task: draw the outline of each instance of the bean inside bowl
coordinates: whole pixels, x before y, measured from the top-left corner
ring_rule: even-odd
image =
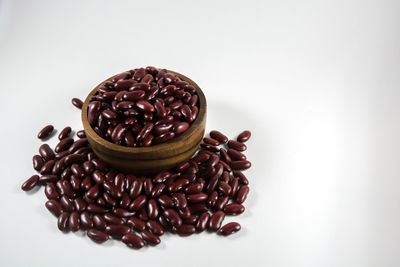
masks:
[[[198,85],[184,75],[168,70],[160,70],[150,67],[125,72],[111,77],[94,88],[85,101],[82,108],[82,122],[89,141],[98,157],[112,166],[122,171],[132,172],[140,174],[148,174],[171,168],[184,161],[189,159],[196,151],[204,134],[206,118],[206,98]],[[149,81],[149,86],[143,85],[143,79]],[[128,84],[121,86],[120,84],[129,83],[129,89]],[[142,90],[145,86],[148,90]]]

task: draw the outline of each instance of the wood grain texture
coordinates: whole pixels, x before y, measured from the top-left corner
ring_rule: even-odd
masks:
[[[197,84],[187,77],[181,74],[168,70],[195,87],[197,93],[199,98],[199,112],[196,120],[192,123],[187,131],[165,143],[160,144],[147,147],[128,147],[115,144],[102,138],[93,130],[88,121],[87,116],[88,105],[91,97],[96,93],[99,86],[106,81],[111,80],[114,76],[104,81],[97,86],[90,92],[85,101],[82,108],[82,121],[85,132],[89,142],[95,154],[102,160],[119,171],[133,173],[139,175],[147,175],[170,169],[182,162],[189,160],[196,151],[200,144],[204,135],[206,120],[206,99],[201,89]]]

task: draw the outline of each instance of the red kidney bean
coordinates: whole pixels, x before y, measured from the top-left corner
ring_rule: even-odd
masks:
[[[73,164],[74,163],[80,163],[84,161],[85,160],[85,156],[82,154],[72,154],[65,156],[64,161],[65,166],[69,166]]]
[[[233,198],[235,198],[236,195],[239,187],[239,180],[238,178],[234,178],[234,180],[233,178],[230,184],[231,188],[231,191],[230,196]]]
[[[154,124],[150,122],[149,123],[145,123],[145,124],[141,130],[138,134],[136,140],[139,142],[143,141],[150,133],[152,130],[154,126]]]
[[[219,161],[219,162],[224,168],[225,169],[229,172],[233,171],[232,170],[232,169],[227,163],[222,160]]]
[[[187,201],[185,195],[181,193],[176,193],[172,195],[172,198],[176,207],[181,210],[185,209],[187,205]]]
[[[98,184],[95,184],[94,186],[89,189],[86,193],[86,197],[88,197],[90,199],[94,200],[98,198],[100,194],[100,188]]]
[[[147,101],[145,100],[138,100],[140,101],[136,102],[136,107],[140,110],[146,112],[154,112],[155,110],[154,106]]]
[[[197,194],[201,192],[203,188],[203,187],[200,183],[197,183],[189,185],[185,188],[185,193],[188,194]]]
[[[68,150],[70,153],[74,153],[76,151],[80,148],[87,145],[88,144],[88,140],[87,138],[84,138],[77,140],[70,146]]]
[[[210,159],[207,161],[207,165],[212,168],[216,166],[218,164],[219,160],[219,156],[215,154],[213,155],[211,155]]]
[[[228,194],[229,196],[231,192],[231,188],[229,184],[223,181],[219,181],[221,182],[218,182],[218,190],[221,194],[227,196]]]
[[[39,132],[37,136],[38,139],[44,139],[46,138],[53,132],[54,128],[52,125],[48,125],[46,126],[41,130]]]
[[[215,146],[219,146],[220,144],[220,142],[212,138],[206,137],[202,139],[204,140],[203,141],[208,144]]]
[[[164,133],[156,137],[153,142],[155,144],[159,144],[164,143],[171,139],[175,137],[175,133],[173,132],[167,132],[165,133]]]
[[[208,144],[203,143],[199,145],[204,149],[208,150],[212,152],[217,152],[219,151],[218,147]]]
[[[150,220],[146,222],[146,227],[154,234],[159,236],[164,234],[164,230],[162,226],[157,222],[153,220]]]
[[[45,204],[46,208],[55,216],[57,217],[61,215],[62,211],[61,205],[60,204],[57,200],[51,199],[52,200],[48,200]]]
[[[251,136],[251,132],[247,130],[245,131],[244,131],[238,135],[237,140],[238,142],[243,143],[249,140]]]
[[[111,214],[107,213],[106,212],[103,216],[104,219],[108,225],[120,225],[124,224],[124,220]]]
[[[224,143],[228,142],[228,138],[225,135],[218,131],[214,130],[210,132],[210,137],[216,140],[222,144],[226,144]]]
[[[61,141],[57,144],[55,148],[55,152],[58,153],[66,150],[71,146],[74,141],[73,139],[68,137],[68,138],[61,139]]]
[[[97,101],[92,101],[94,102],[90,102],[88,106],[88,121],[90,125],[96,125],[97,123],[98,116],[101,108],[101,103]]]
[[[213,208],[215,205],[218,199],[218,193],[215,191],[211,192],[208,196],[207,202],[207,206],[210,208]]]
[[[40,171],[40,170],[44,164],[43,158],[42,157],[38,155],[34,155],[32,159],[33,163],[33,167],[36,171]]]
[[[80,138],[86,138],[86,135],[84,130],[81,130],[77,132],[76,135]]]
[[[80,214],[79,220],[80,218],[81,227],[84,229],[88,229],[92,228],[94,224],[93,221],[90,216],[88,212],[84,211]]]
[[[141,208],[145,206],[147,202],[147,198],[146,195],[140,195],[130,204],[129,209],[129,210],[133,211],[137,211]]]
[[[190,183],[188,179],[180,179],[174,182],[168,187],[169,191],[175,193],[173,192],[177,192],[181,190]]]
[[[47,183],[45,187],[45,193],[46,197],[50,200],[51,199],[58,199],[59,197],[59,195],[54,184],[55,183]]]
[[[160,243],[161,241],[159,237],[155,235],[148,231],[144,230],[141,234],[144,241],[145,241],[151,245],[156,245]]]
[[[198,193],[200,194],[192,194],[187,196],[187,200],[191,203],[200,203],[204,202],[208,199],[208,195],[203,193]]]
[[[131,217],[126,222],[127,225],[131,227],[136,231],[139,232],[143,232],[145,229],[145,223],[141,220],[139,218]]]
[[[81,212],[85,210],[86,209],[87,203],[81,198],[77,198],[73,200],[75,207],[75,209],[79,212]]]
[[[81,183],[80,186],[84,191],[86,191],[90,189],[92,185],[91,180],[89,176],[88,176],[84,178]]]
[[[107,226],[106,222],[102,216],[98,214],[94,214],[96,215],[93,215],[92,220],[93,218],[94,227],[99,230],[105,230],[106,226]]]
[[[234,171],[233,173],[234,177],[238,177],[241,183],[245,185],[248,185],[249,183],[249,182],[246,176],[240,171]]]
[[[130,227],[126,225],[119,224],[117,225],[110,225],[106,226],[105,231],[106,233],[116,239],[120,239],[126,234],[130,232]]]
[[[203,231],[207,228],[211,215],[206,211],[207,212],[204,212],[200,215],[196,224],[196,229],[198,232],[202,232]]]
[[[162,207],[166,208],[170,208],[174,206],[174,202],[169,196],[165,195],[160,195],[157,200],[160,204]]]
[[[34,175],[32,176],[28,179],[25,181],[21,187],[22,190],[25,191],[29,191],[33,189],[37,184],[39,181],[39,177],[38,175]]]
[[[93,171],[92,176],[93,181],[97,184],[103,184],[105,180],[104,174],[98,170],[94,170],[96,171]],[[87,169],[92,169],[92,167],[88,166]],[[90,163],[91,162],[87,163],[90,164]]]
[[[226,205],[227,204],[229,200],[229,196],[223,196],[219,197],[214,206],[214,209],[217,210],[223,210]]]
[[[107,209],[95,204],[88,204],[87,208],[86,208],[88,212],[95,213],[104,213],[108,212],[108,209]]]
[[[43,175],[39,177],[39,182],[43,184],[44,183],[54,182],[58,180],[58,177],[56,175],[52,175],[48,174],[50,175]]]
[[[190,224],[194,225],[195,224],[197,220],[197,216],[193,215],[190,216],[183,219],[183,221],[184,224]]]
[[[77,164],[75,163],[70,166],[71,171],[76,177],[83,178],[86,176],[84,170]]]
[[[81,109],[83,105],[83,102],[78,98],[72,98],[71,102],[72,102],[73,105],[79,109]]]
[[[251,162],[250,162],[246,160],[240,160],[238,161],[232,161],[232,163],[230,165],[233,171],[234,170],[245,170],[251,167]]]
[[[132,87],[135,83],[133,80],[120,80],[115,83],[114,87],[117,91],[126,90],[127,90]]]
[[[163,215],[172,226],[179,227],[181,224],[182,226],[182,220],[178,213],[175,210],[171,209],[166,209],[163,214]]]
[[[67,212],[62,212],[58,217],[58,228],[60,231],[64,231],[68,230],[68,223],[69,215],[71,215]]]
[[[198,204],[194,204],[190,206],[189,205],[190,213],[193,214],[199,214],[204,212],[208,210],[207,206],[205,204],[201,203],[196,203]]]
[[[216,211],[211,217],[209,222],[209,226],[210,230],[215,231],[216,231],[220,228],[223,221],[225,217],[225,213],[222,211]]]
[[[61,140],[68,137],[70,135],[71,131],[71,127],[65,127],[60,133],[58,136],[58,139]]]
[[[241,230],[241,227],[239,223],[235,222],[230,222],[221,227],[221,228],[218,233],[219,234],[224,236],[228,236],[228,235],[232,234]]]
[[[154,187],[153,188],[150,195],[153,198],[157,198],[161,195],[165,188],[166,187],[165,184],[161,183],[159,184],[158,184]]]
[[[95,229],[91,229],[87,232],[87,236],[92,240],[97,243],[102,243],[108,240],[110,236],[105,233]]]
[[[247,149],[246,145],[237,141],[233,140],[229,140],[228,143],[228,147],[232,149],[234,149],[238,151],[245,151]]]
[[[143,247],[144,247],[145,244],[142,238],[139,236],[135,234],[131,233],[126,233],[122,238],[122,242],[126,244],[127,246],[132,248],[139,249]]]
[[[55,155],[53,151],[49,146],[48,144],[42,144],[39,149],[39,153],[46,161],[53,160],[55,157]]]
[[[158,217],[159,211],[156,200],[152,199],[150,199],[147,204],[147,213],[149,218],[152,219],[156,219]]]
[[[135,198],[140,195],[140,194],[142,190],[143,184],[142,180],[138,179],[137,179],[135,180],[134,180],[131,187],[129,191],[129,195],[132,199]]]
[[[177,135],[182,133],[186,131],[189,127],[190,126],[189,123],[185,122],[178,122],[176,123],[175,123],[172,129],[173,132]]]
[[[243,187],[242,185],[237,193],[236,199],[236,203],[237,202],[240,204],[242,204],[246,199],[249,192],[249,187],[247,185],[243,185]]]
[[[76,196],[76,195],[69,181],[67,180],[60,180],[62,181],[61,185],[62,183],[63,190],[65,195],[71,198],[77,197]]]
[[[74,232],[78,231],[80,228],[80,222],[79,213],[75,211],[70,214],[68,224],[71,231]]]
[[[113,184],[111,182],[105,181],[103,184],[103,188],[113,197],[118,199],[122,197],[122,193],[123,192],[119,191],[118,187],[117,187]]]
[[[65,195],[63,195],[62,197],[61,195],[60,202],[63,209],[69,212],[73,212],[75,209],[75,207],[72,201]]]
[[[46,162],[40,170],[39,173],[43,175],[47,174],[51,174],[52,172],[53,167],[55,162],[54,160],[50,160]]]
[[[245,207],[243,205],[234,203],[230,203],[232,204],[227,204],[224,209],[224,212],[229,215],[238,215],[244,212],[245,211]]]
[[[178,235],[183,236],[188,236],[193,234],[194,232],[195,234],[196,229],[193,225],[187,224],[182,224],[182,225],[176,228],[175,231]]]

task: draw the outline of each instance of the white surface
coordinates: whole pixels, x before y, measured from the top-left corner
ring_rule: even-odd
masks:
[[[1,156],[0,203],[0,266],[7,266],[108,266],[112,265],[129,266],[204,266],[208,265],[257,266],[400,266],[400,210],[399,118],[400,110],[400,3],[396,1],[45,1],[20,1],[0,0],[0,17]],[[69,103],[72,97],[83,98],[92,87],[110,75],[132,68],[148,65],[169,68],[189,76],[203,88],[208,100],[208,130],[219,129],[233,137],[243,129],[251,129],[254,135],[248,145],[248,155],[254,166],[248,173],[251,187],[245,214],[228,220],[241,222],[243,230],[234,236],[224,238],[206,233],[185,238],[169,235],[163,236],[161,245],[136,251],[128,249],[123,243],[113,241],[101,246],[78,234],[61,234],[56,227],[56,220],[44,207],[45,197],[42,191],[28,195],[20,190],[21,183],[32,174],[31,158],[41,143],[35,136],[42,126],[52,122],[58,130],[67,125],[80,130],[80,113]]]

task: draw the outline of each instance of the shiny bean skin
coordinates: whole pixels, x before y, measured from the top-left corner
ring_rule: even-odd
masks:
[[[166,208],[170,208],[174,206],[174,202],[169,196],[165,195],[160,195],[157,200],[160,204],[162,207]]]
[[[141,110],[145,112],[154,112],[155,110],[154,106],[147,101],[145,100],[140,100],[136,102],[136,107],[140,110]]]
[[[60,203],[56,200],[55,200],[51,199],[53,200],[48,200],[45,204],[46,208],[55,216],[57,217],[61,215],[62,211],[62,209]]]
[[[126,244],[127,246],[132,248],[139,249],[143,247],[144,247],[145,244],[142,238],[139,236],[135,234],[131,233],[126,233],[122,238],[122,242]]]
[[[238,135],[237,140],[238,142],[243,143],[249,140],[251,136],[251,132],[247,130],[245,131],[244,131]]]
[[[95,228],[99,230],[105,230],[106,226],[107,226],[106,222],[102,216],[98,214],[94,214],[92,218],[93,222]]]
[[[150,199],[147,204],[147,213],[149,218],[152,219],[156,219],[158,216],[159,212],[159,208],[158,208],[156,200],[152,199]]]
[[[199,203],[204,202],[208,199],[208,195],[203,193],[198,193],[200,194],[192,194],[187,196],[187,198],[188,202],[193,203]]]
[[[82,199],[84,198],[76,198],[73,200],[75,207],[75,209],[79,212],[81,212],[85,210],[87,205],[87,203]]]
[[[202,140],[206,143],[214,146],[219,146],[220,144],[220,142],[212,138],[206,137]]]
[[[218,131],[214,130],[210,132],[210,137],[216,140],[222,144],[226,144],[224,143],[228,142],[228,138],[225,135]]]
[[[164,230],[162,226],[157,222],[153,220],[150,220],[146,222],[146,227],[154,234],[159,236],[164,234]]]
[[[108,225],[120,225],[124,224],[124,220],[118,217],[108,213],[105,213],[103,216],[104,219]]]
[[[142,231],[141,235],[144,241],[145,241],[151,245],[157,245],[161,242],[160,238],[156,235],[155,235],[148,231],[144,230],[145,231]]]
[[[223,221],[225,217],[225,213],[222,211],[216,211],[211,217],[209,223],[209,229],[213,231],[217,231],[220,228]]]
[[[98,116],[101,108],[101,103],[98,101],[92,101],[94,102],[90,102],[88,106],[88,121],[90,125],[96,125],[97,123]]]
[[[88,212],[95,213],[104,213],[108,212],[108,209],[107,209],[95,204],[88,204],[87,208],[86,208]]]
[[[73,105],[79,109],[81,109],[83,105],[82,99],[81,101],[79,98],[72,98],[71,102],[72,102]]]
[[[168,132],[164,133],[156,137],[153,142],[155,144],[159,144],[167,142],[169,140],[170,140],[175,137],[175,133],[173,132]]]
[[[242,204],[246,199],[249,192],[249,187],[247,185],[243,185],[243,187],[242,185],[237,193],[236,198],[236,202],[240,204]]]
[[[47,183],[45,187],[45,193],[46,197],[50,200],[51,199],[58,199],[59,197],[59,195],[54,184],[55,183]]]
[[[43,175],[47,174],[51,174],[52,172],[53,167],[55,162],[54,160],[50,160],[46,162],[40,170],[39,173]]]
[[[48,137],[53,131],[54,129],[53,125],[49,125],[45,126],[43,129],[42,128],[39,132],[37,136],[38,139],[44,139]]]
[[[168,221],[172,226],[178,227],[182,225],[182,219],[176,211],[172,209],[166,209],[163,214],[163,215]]]
[[[55,148],[55,152],[58,153],[66,150],[71,146],[74,141],[72,138],[67,137],[65,138],[64,138],[57,144]]]
[[[251,162],[246,160],[240,160],[238,161],[232,161],[230,165],[233,171],[234,170],[245,170],[251,167]]]
[[[68,126],[66,127],[62,130],[58,136],[58,139],[61,140],[68,137],[70,135],[71,131],[71,127]]]
[[[185,188],[185,193],[188,194],[196,194],[201,192],[203,188],[203,187],[200,183],[197,183],[189,185]]]
[[[239,180],[238,178],[234,178],[234,180],[233,178],[230,184],[231,188],[231,192],[230,194],[232,198],[236,198],[235,197],[239,188]]]
[[[57,181],[58,177],[56,175],[52,175],[48,174],[50,175],[43,175],[39,177],[39,182],[43,184],[44,183],[54,182]]]
[[[110,225],[106,226],[105,231],[106,233],[116,239],[120,239],[126,234],[130,232],[130,227],[126,225],[119,224],[117,225]]]
[[[95,229],[91,229],[87,232],[87,236],[92,240],[97,243],[103,243],[109,239],[109,235],[101,231]]]
[[[232,204],[227,204],[224,209],[225,214],[230,215],[238,215],[244,212],[245,211],[245,207],[243,205],[234,203],[230,203]]]
[[[105,179],[105,177],[103,173],[98,170],[96,170],[92,173],[92,177],[93,181],[97,184],[101,184],[100,185],[104,183]],[[89,166],[88,168],[90,168]]]
[[[161,195],[165,188],[166,187],[165,184],[161,183],[158,184],[154,187],[153,188],[150,195],[153,198],[157,198]]]
[[[84,211],[80,214],[80,219],[81,227],[84,229],[89,229],[93,228],[94,224],[93,221],[90,216],[88,212]]]
[[[182,210],[186,208],[187,204],[187,200],[184,194],[180,193],[176,193],[172,195],[172,200],[173,198],[174,203],[178,209]]]
[[[221,194],[227,196],[228,194],[229,196],[231,192],[231,188],[230,186],[227,182],[223,181],[219,181],[221,182],[218,182],[218,190]]]
[[[228,143],[228,147],[232,149],[234,149],[241,152],[246,150],[247,148],[248,147],[244,144],[234,140],[229,140]]]
[[[237,232],[241,230],[241,227],[239,223],[235,222],[230,222],[221,227],[219,231],[218,230],[218,234],[225,236],[227,236]]]
[[[79,213],[75,211],[70,214],[68,223],[69,227],[72,232],[77,232],[80,228],[80,220]]]
[[[193,234],[197,231],[196,230],[195,226],[188,224],[182,224],[182,225],[176,228],[175,231],[178,235],[183,236],[188,236]]]
[[[215,205],[218,199],[218,192],[214,191],[212,192],[208,195],[207,204],[207,205],[209,208],[213,208]]]
[[[39,176],[37,175],[33,175],[22,184],[21,189],[24,191],[29,191],[31,190],[38,184],[39,180]]]
[[[126,221],[126,224],[131,227],[136,231],[139,232],[143,232],[145,229],[145,222],[144,222],[138,218],[132,217]]]
[[[223,196],[220,196],[216,202],[214,206],[214,210],[223,210],[226,205],[227,204],[229,200],[229,196],[225,196],[227,195]]]
[[[39,153],[46,161],[53,160],[55,157],[55,155],[53,151],[49,146],[48,144],[44,144],[39,147]]]
[[[203,231],[207,228],[209,221],[211,217],[211,215],[206,211],[200,215],[196,224],[196,229],[198,232],[202,232]]]
[[[86,138],[86,134],[84,130],[81,130],[77,132],[76,135],[80,138]]]
[[[68,229],[69,214],[70,215],[68,212],[62,212],[58,217],[58,222],[57,220],[58,228],[61,231],[67,231]]]
[[[189,127],[190,126],[189,123],[185,122],[178,122],[173,126],[172,130],[176,135],[180,134],[186,131]]]
[[[133,211],[137,211],[141,208],[145,206],[147,202],[147,197],[144,195],[140,195],[133,201],[129,207],[129,210]]]
[[[43,158],[39,155],[34,155],[32,159],[33,164],[33,168],[37,171],[41,171],[40,170],[44,164],[44,162]]]

